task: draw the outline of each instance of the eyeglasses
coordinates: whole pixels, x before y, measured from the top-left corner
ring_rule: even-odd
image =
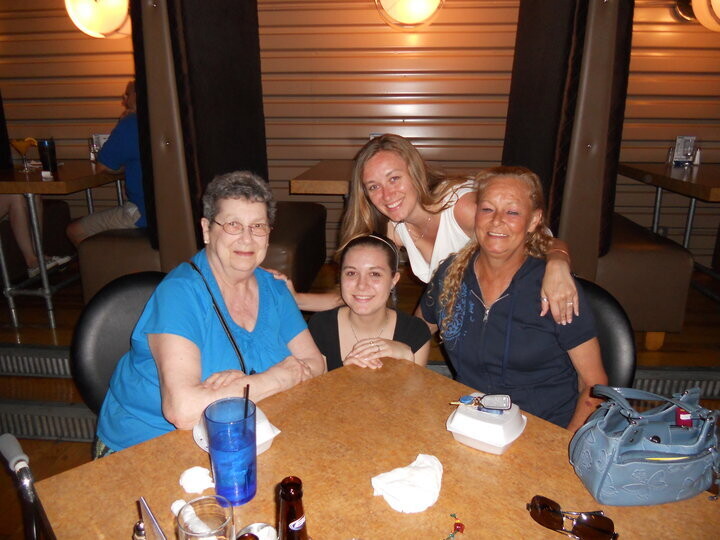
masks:
[[[245,229],[247,227],[252,236],[261,237],[267,236],[271,232],[272,228],[269,224],[263,223],[256,223],[246,226],[236,221],[230,221],[223,224],[213,219],[212,221],[216,224],[221,226],[226,233],[232,235],[240,235]]]
[[[534,520],[545,527],[573,538],[583,540],[613,540],[618,537],[618,533],[614,532],[614,525],[612,520],[604,515],[603,511],[585,512],[571,512],[563,511],[558,503],[540,495],[535,495],[530,503],[525,506]],[[571,529],[565,528],[566,519]]]

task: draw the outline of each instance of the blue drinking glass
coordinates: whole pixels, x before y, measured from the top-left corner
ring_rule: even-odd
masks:
[[[248,502],[255,496],[257,487],[256,424],[255,404],[247,399],[247,416],[246,414],[246,398],[232,397],[218,400],[210,404],[204,411],[204,415],[209,444],[209,450],[217,494],[227,498],[235,506]]]

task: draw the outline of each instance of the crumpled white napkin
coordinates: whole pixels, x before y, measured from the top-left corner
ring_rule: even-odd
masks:
[[[180,476],[179,483],[187,493],[202,493],[204,490],[215,486],[212,478],[209,469],[199,466],[194,466],[184,471]]]
[[[437,500],[440,492],[443,470],[442,463],[433,455],[419,454],[415,461],[407,467],[403,467],[375,476],[371,480],[375,496],[382,495],[389,505],[397,511],[405,513],[416,513],[421,512],[434,504]]]

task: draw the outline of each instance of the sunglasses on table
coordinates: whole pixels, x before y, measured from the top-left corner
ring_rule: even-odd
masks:
[[[563,511],[558,503],[540,495],[536,495],[526,506],[532,518],[538,523],[547,528],[579,540],[614,540],[618,537],[618,533],[614,532],[614,525],[612,520],[604,515],[602,511],[586,512],[573,512]],[[565,523],[571,528],[566,528]]]

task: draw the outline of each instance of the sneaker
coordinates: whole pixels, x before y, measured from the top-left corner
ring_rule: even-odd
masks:
[[[66,264],[73,259],[71,256],[52,256],[46,258],[45,262],[46,270],[50,270],[52,268]],[[40,271],[39,265],[35,267],[28,267],[27,271],[29,278],[33,278],[39,275]]]

